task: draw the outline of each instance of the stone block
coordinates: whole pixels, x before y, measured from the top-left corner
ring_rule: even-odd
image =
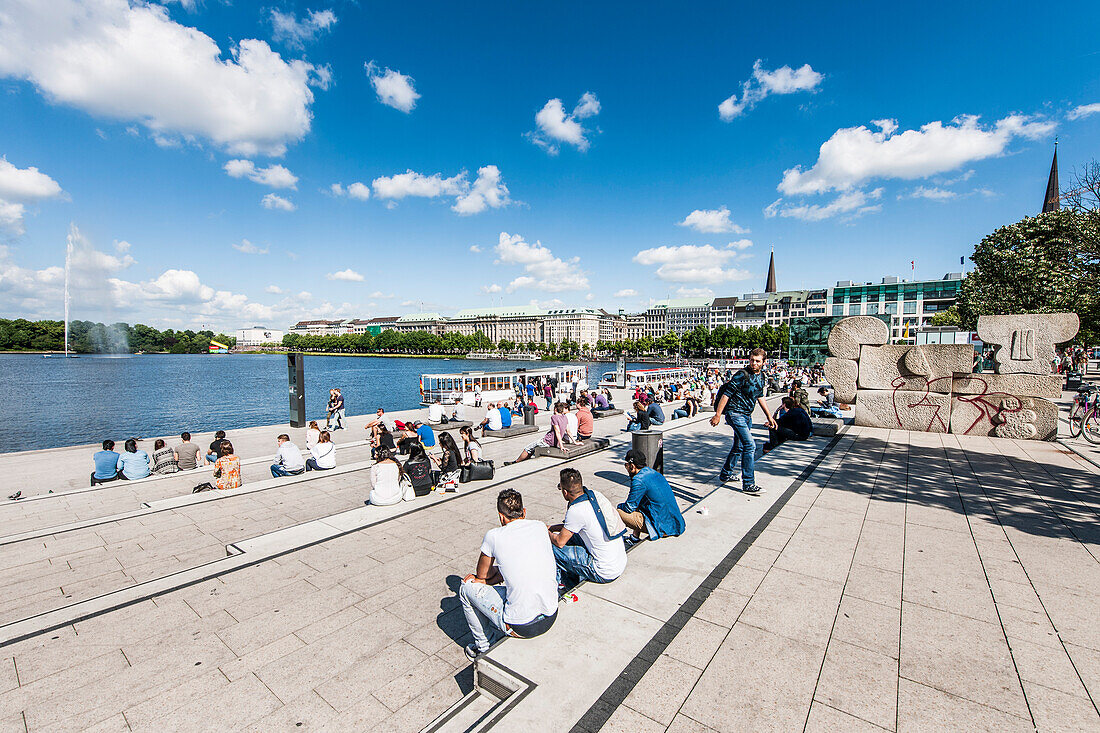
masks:
[[[1054,440],[1057,436],[1058,406],[1049,400],[1034,397],[1005,394],[987,394],[983,395],[957,395],[952,398],[951,433],[1017,439]]]
[[[948,432],[951,416],[951,395],[932,392],[901,390],[880,390],[860,389],[855,406],[854,425],[861,426],[943,433]]]
[[[870,316],[852,316],[841,320],[831,329],[828,339],[828,348],[832,356],[845,359],[860,359],[860,347],[865,344],[872,345],[886,344],[889,339],[889,329],[885,322],[878,318]]]
[[[859,360],[858,383],[861,398],[863,389],[890,390],[895,389],[924,392],[926,388],[931,392],[947,393],[951,391],[953,374],[970,374],[973,364],[973,348],[966,344],[937,344],[917,346],[895,344],[879,346],[862,346]]]
[[[813,429],[812,434],[817,437],[830,437],[835,436],[843,424],[842,420],[826,418],[818,418],[812,421]]]
[[[824,374],[827,381],[834,388],[834,397],[837,402],[849,404],[855,401],[856,395],[858,368],[857,362],[852,359],[833,357],[826,357],[824,364]]]
[[[952,393],[959,395],[981,395],[997,393],[1019,396],[1036,397],[1051,399],[1061,398],[1063,378],[1056,374],[1003,374],[981,373],[955,378],[952,383]]]
[[[1077,313],[1054,313],[1048,314],[994,315],[980,316],[978,320],[978,336],[984,343],[995,345],[994,360],[997,374],[1049,374],[1051,363],[1055,354],[1055,345],[1069,341],[1077,334],[1080,323]]]

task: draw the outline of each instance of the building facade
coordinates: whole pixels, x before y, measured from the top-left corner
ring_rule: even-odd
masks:
[[[918,329],[928,324],[933,316],[947,309],[956,302],[963,273],[947,273],[943,278],[935,280],[912,281],[902,280],[896,277],[884,277],[880,283],[856,283],[852,281],[838,281],[830,293],[831,316],[874,315],[884,315],[890,317],[892,343],[915,344],[915,334]]]
[[[281,344],[284,335],[282,330],[267,329],[263,326],[253,326],[249,328],[238,329],[236,333],[236,346],[239,348],[249,348],[276,345]]]
[[[445,319],[439,313],[418,313],[401,316],[397,318],[389,328],[399,333],[408,333],[422,331],[441,336],[444,332]]]
[[[443,322],[443,332],[454,332],[471,337],[479,330],[490,340],[496,343],[504,339],[518,344],[537,343],[543,342],[543,310],[533,306],[524,306],[508,307],[496,308],[479,308],[462,310]]]
[[[350,330],[349,321],[342,319],[338,320],[314,320],[300,321],[289,328],[289,333],[301,335],[314,335],[318,336],[341,335],[352,332]]]
[[[580,308],[548,309],[542,317],[543,325],[543,341],[548,344],[559,344],[566,340],[572,341],[587,346],[593,346],[600,338],[600,313],[596,309]]]

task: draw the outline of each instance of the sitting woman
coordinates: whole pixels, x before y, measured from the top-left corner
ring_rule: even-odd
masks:
[[[157,439],[154,444],[154,450],[151,457],[152,465],[152,472],[159,475],[165,475],[177,472],[179,471],[178,460],[178,456],[173,448],[167,447],[163,439]]]
[[[569,440],[567,412],[569,408],[564,402],[557,402],[554,407],[555,411],[551,418],[551,428],[544,436],[525,447],[515,461],[507,461],[504,465],[510,465],[527,460],[534,455],[535,451],[541,446],[558,448],[565,453],[569,449],[565,446]]]
[[[313,471],[330,470],[336,467],[335,445],[331,440],[329,431],[321,431],[317,443],[309,448],[311,455],[305,462],[305,471]]]
[[[219,445],[220,456],[214,463],[213,477],[215,481],[215,485],[218,490],[224,490],[238,488],[242,485],[241,472],[241,462],[239,457],[235,455],[232,443],[227,439],[223,439]]]
[[[469,426],[464,426],[459,432],[464,444],[464,458],[463,465],[469,465],[481,461],[483,453],[481,444],[475,439],[473,428]]]
[[[384,423],[380,423],[372,438],[372,457],[378,460],[378,456],[381,455],[381,450],[386,449],[392,454],[397,453],[393,435]]]
[[[388,448],[379,448],[378,453],[378,461],[370,469],[371,490],[366,504],[380,506],[386,506],[399,503],[402,499],[401,479],[405,474],[399,462],[395,460],[393,451]]]
[[[435,478],[435,491],[442,493],[449,491],[457,493],[459,481],[461,462],[461,454],[450,432],[442,432],[439,437],[442,454],[439,460],[440,470]]]
[[[307,449],[310,449],[319,442],[321,432],[316,420],[309,422],[305,437]]]
[[[433,487],[432,478],[432,463],[425,452],[423,446],[418,442],[411,442],[409,448],[409,458],[404,465],[404,472],[411,482],[416,496],[423,496],[431,493]]]
[[[144,478],[150,475],[149,455],[144,451],[138,449],[136,440],[131,438],[125,441],[124,452],[120,454],[117,463],[120,478],[127,480],[132,480]]]
[[[651,421],[646,407],[639,401],[635,401],[633,405],[635,413],[628,413],[628,422],[626,430],[630,432],[642,430],[647,432],[651,427]]]

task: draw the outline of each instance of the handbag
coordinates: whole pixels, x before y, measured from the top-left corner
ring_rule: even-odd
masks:
[[[215,487],[208,482],[203,482],[194,487],[192,493],[197,493],[211,490],[215,490]]]
[[[494,479],[495,469],[493,460],[481,460],[461,467],[460,482],[464,483],[472,481],[487,480]]]
[[[416,497],[414,487],[410,479],[406,476],[402,476],[399,481],[399,486],[403,501],[413,501]]]

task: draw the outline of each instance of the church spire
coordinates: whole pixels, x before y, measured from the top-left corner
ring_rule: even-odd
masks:
[[[774,247],[771,253],[765,293],[773,293],[777,292],[774,256]]]
[[[1057,156],[1057,141],[1055,141],[1055,149],[1046,189],[1044,201],[1042,209],[1042,213],[1060,210],[1060,198],[1058,177]]]

